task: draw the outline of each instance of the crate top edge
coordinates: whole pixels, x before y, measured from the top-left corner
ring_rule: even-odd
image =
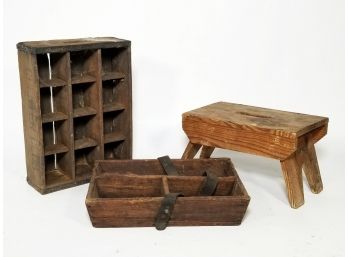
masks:
[[[45,40],[41,41],[31,41],[21,42],[17,43],[17,49],[24,52],[33,54],[56,53],[67,52],[72,51],[91,50],[95,49],[108,48],[127,47],[131,45],[131,41],[123,39],[112,37],[88,37],[90,38],[68,39]]]

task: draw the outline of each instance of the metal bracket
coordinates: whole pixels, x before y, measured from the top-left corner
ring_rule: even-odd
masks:
[[[170,220],[172,213],[174,209],[174,205],[176,201],[177,197],[181,195],[180,193],[169,193],[167,194],[166,194],[161,202],[161,206],[160,207],[157,215],[155,219],[155,226],[157,230],[164,230],[167,226]]]
[[[209,196],[213,195],[216,190],[216,189],[218,182],[218,177],[214,174],[208,171],[205,171],[203,175],[204,176],[206,176],[206,180],[205,183],[202,188],[200,192],[200,195],[205,196]]]
[[[179,175],[169,156],[162,156],[164,157],[159,157],[158,159],[160,163],[165,171],[167,175],[172,176],[177,176]]]

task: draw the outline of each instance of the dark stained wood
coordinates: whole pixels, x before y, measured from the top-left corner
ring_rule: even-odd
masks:
[[[158,160],[132,160],[131,162],[127,160],[118,160],[115,166],[113,160],[109,160],[97,161],[96,168],[96,176],[106,173],[110,174],[114,173],[129,174],[146,174],[161,175],[165,175],[163,168]],[[188,176],[193,176],[199,174],[201,177],[206,170],[207,170],[212,172],[218,176],[236,176],[237,174],[232,162],[226,158],[221,158],[217,159],[194,159],[189,161],[183,160],[175,160],[173,164],[179,174],[184,174]]]
[[[119,141],[123,141],[125,140],[125,136],[122,134],[118,132],[111,132],[113,133],[108,133],[104,135],[104,142],[107,143],[115,142]]]
[[[188,226],[239,225],[242,221],[250,199],[232,164],[229,159],[202,159],[198,160],[172,160],[175,167],[180,167],[178,176],[166,176],[158,160],[136,160],[98,161],[91,181],[86,199],[86,204],[93,227],[120,227],[153,226],[163,198],[165,194],[181,192],[184,196],[177,198],[169,226]],[[213,196],[199,196],[200,191],[204,184],[203,167],[218,176],[218,186]]]
[[[50,53],[61,52],[77,51],[95,49],[107,48],[111,48],[130,47],[131,42],[127,40],[110,37],[97,37],[93,38],[68,39],[66,39],[39,41],[21,42],[17,44],[17,49],[24,52],[28,53],[39,54],[50,52]]]
[[[93,147],[98,145],[97,141],[93,140],[95,139],[89,138],[83,138],[81,139],[75,140],[75,150],[83,149],[84,148]]]
[[[113,103],[108,103],[104,104],[103,109],[104,112],[121,111],[123,111],[125,109],[124,105],[116,103],[111,102]]]
[[[32,54],[26,54],[19,51],[18,56],[20,78],[22,103],[23,125],[24,134],[27,174],[27,178],[28,182],[37,185],[38,188],[44,187],[45,183],[45,177],[42,173],[44,170],[44,150],[42,126],[42,119],[40,113],[40,102],[37,100],[40,98],[39,77],[36,71],[37,61],[36,56]]]
[[[75,118],[80,117],[89,116],[97,114],[97,110],[91,107],[87,107],[89,106],[85,107],[82,107],[74,108],[73,113],[73,117]]]
[[[22,42],[17,44],[21,83],[23,118],[26,152],[28,183],[41,193],[47,193],[88,182],[90,178],[95,160],[104,159],[130,159],[132,155],[131,71],[130,41],[113,38],[88,38],[81,39],[42,41]],[[51,74],[49,67],[48,52],[50,56]],[[107,142],[104,141],[104,134],[107,134]]]
[[[40,79],[40,87],[59,87],[67,85],[65,84],[67,83],[63,80],[58,78],[54,78],[50,80],[48,79]]]
[[[102,75],[102,79],[105,80],[121,79],[124,79],[125,78],[125,74],[120,72],[115,72],[109,71],[111,72],[104,72]]]
[[[61,153],[68,152],[69,150],[69,148],[63,144],[50,144],[52,145],[47,145],[45,148],[45,154],[46,156],[49,155]]]
[[[183,128],[190,141],[187,146],[182,158],[185,159],[193,158],[196,154],[200,146],[202,145],[201,158],[209,158],[215,147],[233,150],[272,158],[280,160],[287,187],[289,200],[291,207],[296,208],[304,204],[302,180],[302,166],[304,170],[312,191],[318,194],[322,189],[322,185],[317,158],[315,153],[314,144],[326,135],[328,126],[328,118],[324,117],[282,111],[230,103],[222,102],[218,102],[183,114]]]
[[[83,83],[94,82],[96,81],[96,77],[92,75],[87,73],[88,74],[74,74],[72,77],[72,84],[79,84]]]
[[[49,123],[54,121],[58,121],[65,120],[68,118],[68,115],[64,113],[60,112],[54,112],[52,113],[47,113],[42,115],[42,122],[45,123]]]

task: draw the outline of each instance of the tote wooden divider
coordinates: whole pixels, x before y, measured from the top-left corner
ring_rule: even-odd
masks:
[[[82,39],[57,40],[22,42],[17,44],[21,85],[23,119],[28,183],[41,193],[47,193],[88,182],[91,176],[95,160],[108,159],[132,159],[132,115],[131,60],[130,41],[114,38],[86,38]]]

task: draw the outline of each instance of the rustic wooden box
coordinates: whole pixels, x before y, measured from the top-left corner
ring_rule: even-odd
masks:
[[[17,44],[21,87],[27,171],[27,179],[30,184],[41,193],[46,193],[88,182],[91,176],[95,160],[104,159],[130,159],[132,155],[132,111],[131,70],[131,56],[130,41],[114,38],[87,38],[79,39],[22,42]]]
[[[177,198],[168,225],[173,226],[239,225],[244,216],[250,199],[230,160],[223,157],[223,159],[208,159],[176,160],[172,161],[179,174],[178,176],[167,176],[158,160],[132,160],[98,161],[91,180],[86,200],[86,204],[92,224],[96,227],[133,227],[137,226],[144,227],[154,226],[164,196],[170,193],[180,193],[184,196]],[[211,196],[202,196],[198,194],[206,178],[202,176],[205,171],[215,174],[219,178],[215,193]]]

